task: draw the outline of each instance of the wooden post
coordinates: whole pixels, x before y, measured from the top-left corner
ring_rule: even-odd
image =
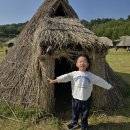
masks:
[[[99,87],[95,85],[94,86],[92,96],[94,108],[95,107],[98,109],[104,108],[107,104],[107,90],[106,90],[103,88]],[[95,57],[94,58],[92,62],[92,67],[91,65],[92,72],[101,77],[105,79],[105,63],[104,65],[105,61],[105,57],[97,54],[93,56]]]
[[[54,79],[55,73],[54,74],[55,68],[55,59],[53,59],[48,57],[47,56],[44,60],[40,61],[42,72],[42,85],[44,86],[42,86],[44,90],[41,92],[45,92],[44,93],[43,97],[40,97],[43,103],[41,104],[43,104],[43,108],[44,108],[46,112],[53,112],[54,110],[55,105],[54,96],[54,86],[53,84],[49,84],[49,82],[47,80],[48,77]]]

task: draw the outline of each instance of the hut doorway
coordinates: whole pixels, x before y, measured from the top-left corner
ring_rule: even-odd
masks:
[[[55,111],[59,113],[60,110],[61,113],[66,111],[69,110],[70,110],[71,104],[72,95],[71,92],[71,82],[67,82],[69,83],[65,83],[55,84],[55,96],[54,94],[55,100]],[[74,64],[73,66],[66,58],[63,57],[59,59],[56,59],[55,64],[55,77],[58,77],[59,76],[73,71],[77,69],[76,68]]]

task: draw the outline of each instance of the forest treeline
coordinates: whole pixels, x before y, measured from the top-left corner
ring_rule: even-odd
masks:
[[[16,37],[22,30],[27,23],[27,22],[24,23],[12,24],[0,25],[0,37],[5,38],[9,37],[10,38]]]
[[[98,36],[105,36],[113,40],[118,39],[122,36],[126,35],[130,35],[130,14],[127,19],[119,18],[121,19],[116,19],[106,18],[100,19],[100,18],[92,20],[89,22],[85,20],[82,20],[81,22],[84,26],[92,31]]]
[[[124,35],[130,35],[130,14],[127,19],[122,18],[118,19],[106,18],[99,19],[101,18],[90,20],[92,21],[82,20],[81,21],[81,22],[84,26],[92,31],[98,36],[105,36],[113,40],[116,39],[117,39]],[[11,24],[4,25],[0,25],[0,37],[14,37],[18,35],[22,30],[27,23],[26,21],[25,23]]]

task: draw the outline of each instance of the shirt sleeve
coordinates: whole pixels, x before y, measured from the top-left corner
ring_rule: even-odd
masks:
[[[69,73],[68,73],[60,76],[55,79],[59,82],[57,83],[65,83],[71,81],[73,77],[73,72]]]
[[[108,90],[113,86],[110,84],[102,78],[98,76],[94,75],[93,76],[93,80],[94,84]]]

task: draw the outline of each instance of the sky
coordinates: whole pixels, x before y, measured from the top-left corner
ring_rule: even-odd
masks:
[[[114,19],[123,18],[127,18],[128,15],[130,15],[130,0],[69,0],[70,5],[72,6],[78,15],[80,19],[84,19],[88,21],[98,18],[116,18]],[[7,24],[16,23],[20,23],[25,22],[31,19],[31,18],[37,10],[44,0],[0,0],[0,25]]]

